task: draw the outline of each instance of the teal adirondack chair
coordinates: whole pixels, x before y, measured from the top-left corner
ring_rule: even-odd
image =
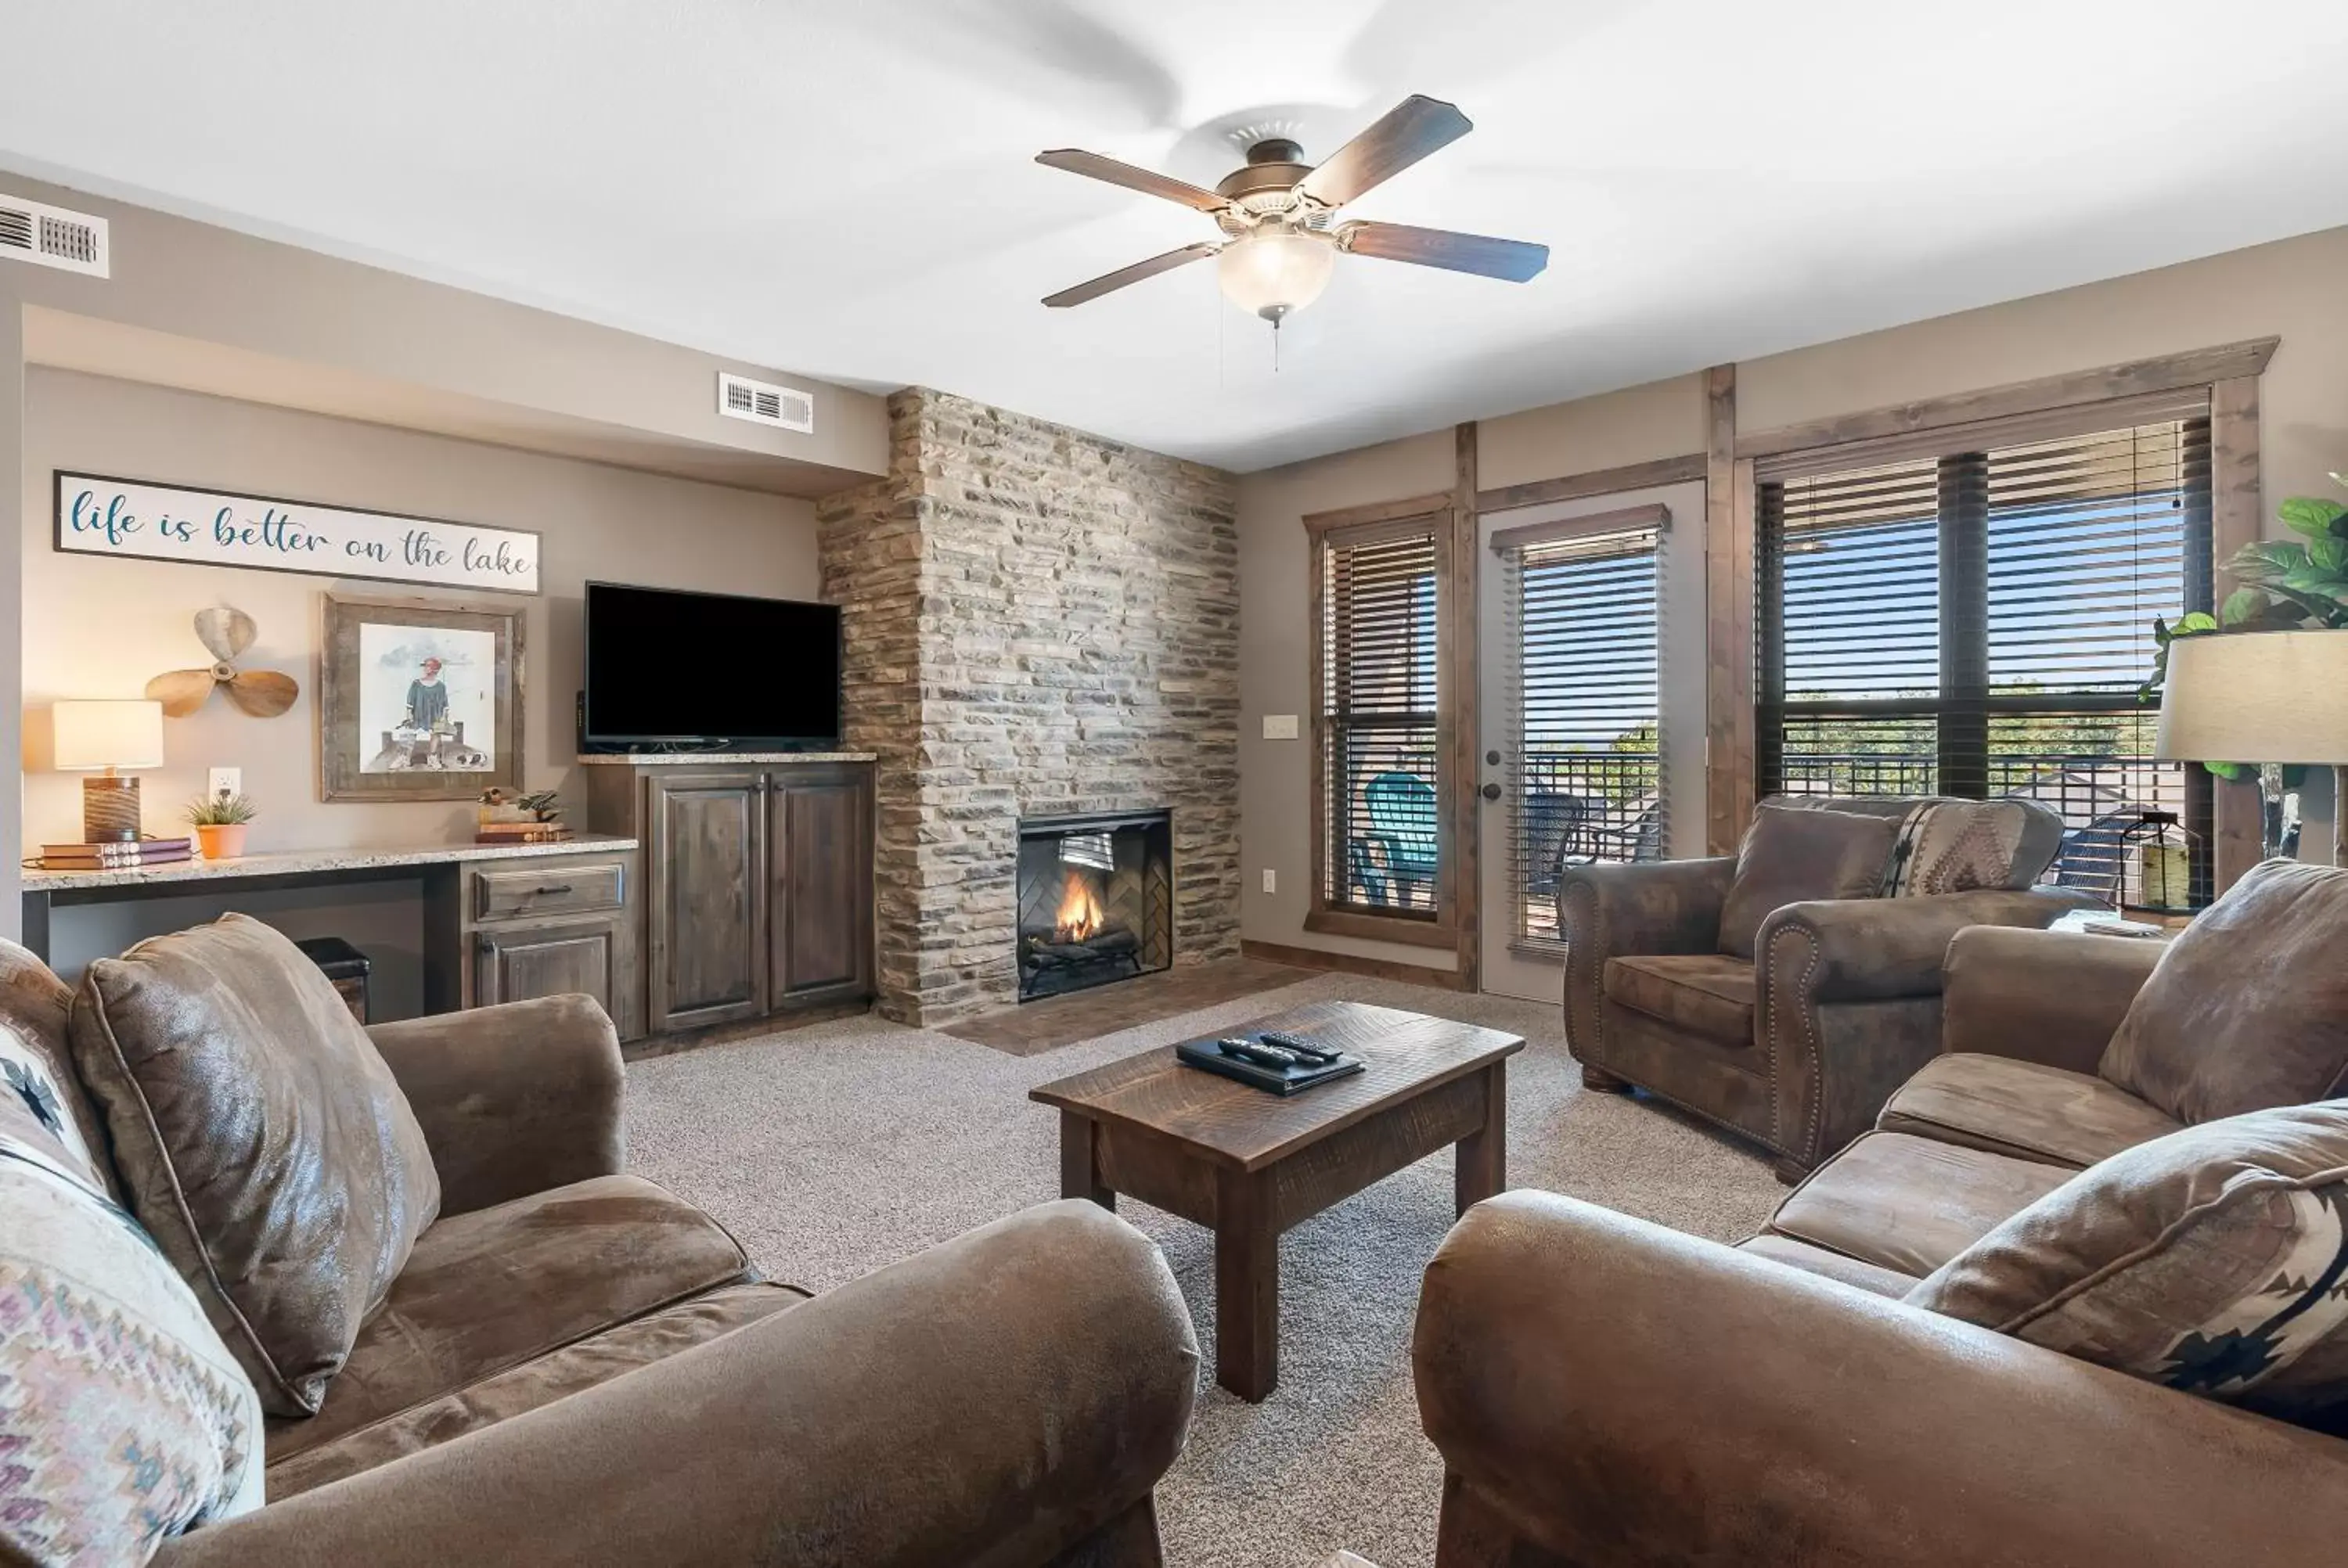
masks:
[[[1415,774],[1393,770],[1373,777],[1364,792],[1370,825],[1354,836],[1349,846],[1352,877],[1369,904],[1397,907],[1409,904],[1420,884],[1432,885],[1437,876],[1437,792],[1431,784]]]

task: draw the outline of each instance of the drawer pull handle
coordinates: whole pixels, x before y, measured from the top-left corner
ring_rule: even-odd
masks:
[[[572,885],[565,883],[541,886],[534,889],[534,896],[546,897],[568,894],[574,891]]]

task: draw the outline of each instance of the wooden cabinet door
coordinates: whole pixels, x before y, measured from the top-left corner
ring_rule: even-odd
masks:
[[[771,958],[775,1006],[802,1008],[863,999],[873,994],[873,806],[870,772],[861,767],[809,765],[777,771],[769,776],[769,838],[772,848]]]
[[[758,770],[663,771],[647,780],[646,893],[649,913],[644,966],[648,980],[649,1029],[655,1033],[757,1016],[767,1009],[766,778]]]
[[[622,968],[621,927],[615,918],[559,926],[526,927],[475,933],[474,990],[477,1005],[485,1006],[575,993],[591,995],[611,1014],[614,1004],[614,982]]]

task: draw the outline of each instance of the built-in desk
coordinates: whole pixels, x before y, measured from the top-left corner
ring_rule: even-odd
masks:
[[[46,960],[53,908],[191,895],[343,886],[393,880],[420,881],[424,898],[424,999],[427,1014],[569,992],[585,992],[602,1000],[626,1039],[644,1033],[642,989],[636,979],[638,840],[631,835],[586,835],[562,843],[517,845],[446,845],[432,846],[272,852],[217,861],[196,859],[154,867],[23,871],[23,944]]]

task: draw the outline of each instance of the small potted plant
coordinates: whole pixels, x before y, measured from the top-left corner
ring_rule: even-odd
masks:
[[[242,794],[223,790],[213,795],[198,798],[188,806],[186,815],[196,832],[203,858],[215,860],[241,857],[244,854],[247,826],[256,815],[255,809]]]

